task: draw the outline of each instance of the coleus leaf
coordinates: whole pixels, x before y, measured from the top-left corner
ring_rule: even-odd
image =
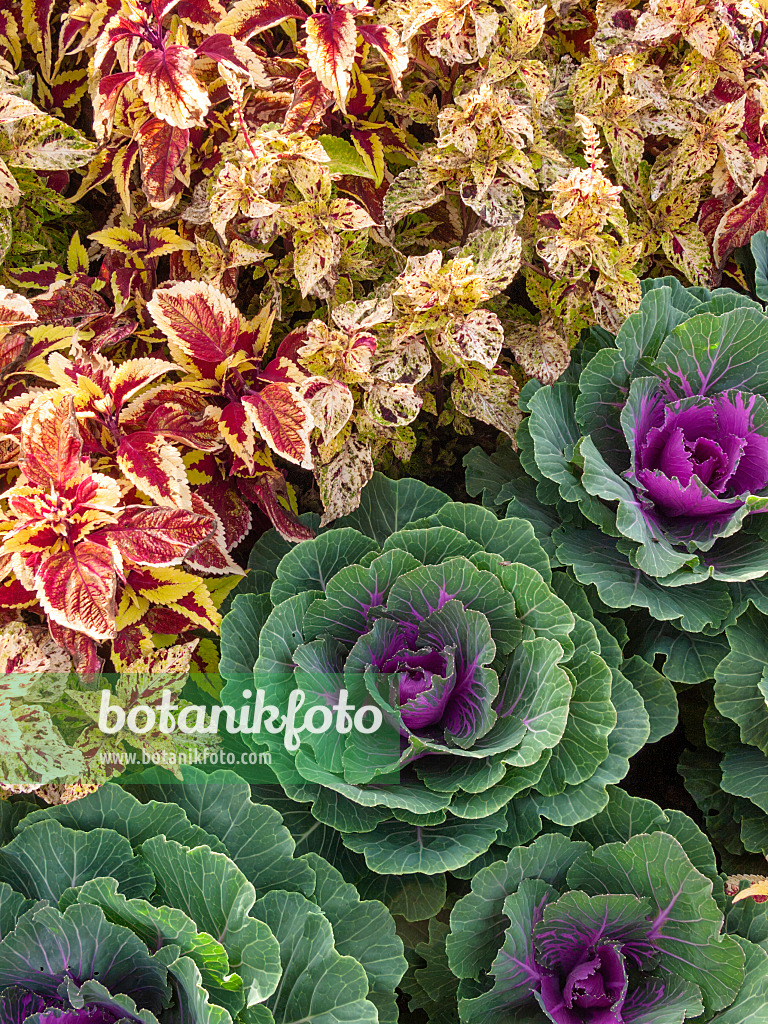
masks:
[[[6,165],[4,161],[0,160],[0,207],[7,208],[11,208],[17,206],[22,197],[22,193],[16,180]]]
[[[341,109],[345,110],[345,103],[351,80],[351,68],[355,59],[357,30],[354,16],[348,8],[329,4],[326,11],[312,14],[306,21],[307,38],[306,42],[308,63],[320,82],[333,93]]]
[[[212,526],[209,536],[189,551],[184,560],[188,567],[216,575],[231,573],[244,574],[229,554],[223,523],[215,511],[199,494],[192,493],[192,507],[200,516],[210,519]]]
[[[81,132],[55,117],[40,114],[19,119],[6,128],[7,138],[0,149],[0,153],[7,164],[12,167],[49,171],[75,169],[89,162],[96,153],[95,146]]]
[[[199,82],[194,71],[195,53],[188,46],[172,45],[161,49],[153,49],[143,54],[136,64],[136,81],[140,94],[154,115],[179,129],[185,129],[204,124],[204,119],[210,108],[208,93]]]
[[[54,6],[56,0],[22,0],[20,7],[24,34],[28,43],[39,57],[46,72],[46,78],[50,81],[52,54],[51,31],[50,24]]]
[[[297,386],[288,383],[277,382],[265,384],[258,393],[243,397],[244,408],[254,427],[271,449],[289,461],[305,468],[312,468],[312,456],[310,446],[310,436],[314,423],[309,406],[299,393]]]
[[[36,593],[46,613],[61,625],[79,631],[96,640],[115,637],[115,602],[116,582],[115,569],[110,549],[86,538],[79,543],[43,558],[35,574]]]
[[[117,462],[122,472],[138,489],[161,505],[168,504],[190,509],[191,499],[186,470],[181,456],[177,449],[160,435],[149,431],[136,431],[121,438],[117,451]]]
[[[28,299],[4,287],[0,287],[0,331],[4,332],[13,327],[17,327],[23,324],[32,323],[38,319],[38,314]]]
[[[152,298],[147,304],[147,308],[154,321],[173,345],[195,362],[216,364],[224,360],[235,350],[241,327],[240,314],[230,299],[218,289],[203,282],[191,281],[156,290]]]
[[[21,428],[22,469],[27,480],[47,491],[52,484],[58,487],[65,486],[81,478],[87,465],[82,458],[82,443],[72,398],[57,402],[47,399],[38,403],[23,420]]]
[[[727,211],[717,225],[713,243],[713,253],[715,262],[718,267],[723,267],[729,254],[735,249],[748,243],[753,235],[768,228],[768,172],[756,181],[753,188],[745,198]]]
[[[99,534],[99,539],[106,541],[113,553],[117,564],[127,561],[149,566],[169,566],[179,564],[201,545],[213,536],[218,524],[218,517],[199,500],[195,511],[166,507],[129,506],[123,509],[116,524],[105,527]]]
[[[177,182],[177,173],[189,144],[189,131],[185,128],[179,128],[157,117],[148,119],[138,130],[137,137],[142,170],[142,184],[150,204],[163,210],[175,200],[175,186]]]
[[[403,43],[395,29],[388,25],[360,25],[357,30],[365,42],[379,50],[389,68],[392,84],[397,94],[401,94],[402,76],[408,67],[409,59],[407,47]]]
[[[306,11],[294,0],[237,0],[228,12],[219,22],[216,27],[218,32],[229,34],[246,42],[257,33],[273,27],[288,19],[296,19],[302,22],[306,17]]]

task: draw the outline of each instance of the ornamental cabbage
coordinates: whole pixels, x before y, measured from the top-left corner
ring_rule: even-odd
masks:
[[[195,769],[185,769],[185,783],[146,785],[139,790],[140,799],[112,782],[79,801],[40,810],[28,803],[0,803],[0,1022],[4,1024],[157,1024],[286,1024],[300,1020],[328,1024],[342,1020],[396,1024],[395,990],[406,966],[392,918],[381,903],[366,900],[318,855],[294,856],[294,844],[277,811],[251,801],[248,787],[230,772],[220,771],[208,776]]]
[[[692,1018],[730,1022],[765,1020],[768,995],[768,955],[763,947],[739,935],[723,934],[746,920],[745,915],[729,915],[725,926],[726,898],[710,844],[690,819],[679,811],[662,811],[655,805],[614,790],[608,809],[571,835],[545,834],[528,846],[515,847],[506,859],[487,865],[474,875],[470,892],[453,908],[446,944],[448,964],[458,978],[459,1016],[465,1024],[547,1021],[557,1024],[658,1024]]]
[[[625,777],[629,759],[649,738],[656,739],[674,727],[677,709],[671,685],[638,658],[623,668],[621,645],[594,612],[582,589],[562,572],[554,573],[530,523],[518,518],[501,519],[479,506],[451,502],[443,493],[418,482],[373,476],[359,509],[316,537],[292,548],[272,533],[255,545],[251,559],[253,593],[239,593],[223,623],[221,673],[227,681],[220,698],[241,719],[256,691],[263,690],[265,705],[287,709],[292,691],[303,691],[308,711],[337,709],[344,694],[352,708],[374,707],[382,720],[378,731],[304,731],[292,751],[281,734],[257,731],[239,737],[252,749],[268,746],[273,770],[287,797],[312,806],[312,815],[378,873],[432,875],[464,866],[498,842],[512,845],[541,831],[541,817],[569,826],[598,812],[607,802],[606,786]]]
[[[467,458],[470,494],[488,488],[487,501],[500,504],[513,498],[536,507],[540,534],[559,563],[570,566],[580,582],[595,585],[602,601],[611,608],[641,607],[687,631],[716,633],[741,612],[768,574],[767,520],[755,513],[768,510],[768,318],[759,304],[728,289],[684,288],[671,277],[644,281],[641,307],[626,320],[615,337],[594,327],[576,349],[574,362],[563,380],[547,388],[531,381],[522,391],[521,404],[529,414],[517,432],[521,468],[536,481],[535,493],[516,468],[507,477],[476,448]]]

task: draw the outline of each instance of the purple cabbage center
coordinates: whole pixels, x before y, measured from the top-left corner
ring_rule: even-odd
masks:
[[[660,394],[645,401],[635,429],[635,479],[655,508],[667,516],[704,517],[732,512],[742,504],[744,495],[758,493],[768,485],[768,438],[754,428],[752,416],[756,396],[730,392],[710,398],[688,399],[666,402]]]
[[[627,974],[624,959],[615,944],[606,943],[588,949],[583,957],[565,976],[554,974],[541,978],[541,1003],[550,1017],[557,1024],[622,1024],[622,1009],[627,991]]]

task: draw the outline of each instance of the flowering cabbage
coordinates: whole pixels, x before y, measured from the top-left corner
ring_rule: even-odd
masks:
[[[239,593],[223,623],[221,672],[227,681],[220,698],[241,720],[257,690],[264,692],[264,703],[285,711],[296,689],[322,714],[345,698],[353,708],[374,707],[381,714],[379,730],[304,731],[292,751],[283,733],[253,732],[241,737],[250,747],[269,746],[273,771],[288,797],[311,806],[313,815],[378,872],[435,874],[465,865],[498,841],[510,845],[539,833],[542,816],[567,826],[597,813],[607,802],[606,785],[624,778],[630,757],[653,734],[654,739],[675,725],[671,686],[644,663],[623,674],[620,644],[596,617],[582,590],[562,573],[554,573],[530,523],[518,518],[500,519],[482,507],[450,502],[444,494],[414,480],[393,481],[374,475],[359,509],[319,535],[292,548],[274,535],[262,538],[251,555],[253,593]]]
[[[692,821],[679,811],[662,812],[654,804],[614,791],[609,808],[568,837],[558,834],[543,835],[531,845],[514,848],[506,859],[483,867],[472,879],[472,891],[454,906],[446,946],[449,965],[459,979],[459,1012],[462,1022],[550,1021],[554,1024],[656,1024],[690,1018],[737,1022],[764,1018],[768,987],[768,955],[762,947],[740,935],[723,934],[726,899],[710,845]],[[729,914],[728,931],[737,922]]]
[[[765,538],[768,522],[752,514],[768,509],[768,319],[759,304],[728,289],[684,288],[670,277],[645,282],[641,308],[627,319],[615,337],[594,328],[577,352],[582,365],[550,388],[530,382],[521,394],[528,416],[517,433],[521,465],[537,482],[533,499],[558,561],[571,566],[579,581],[595,585],[603,602],[613,608],[644,607],[658,620],[672,620],[686,631],[718,632],[731,612],[736,616],[768,573]],[[474,492],[484,486],[481,453],[468,456]],[[503,498],[522,497],[521,485],[509,479]]]
[[[39,810],[27,803],[0,804],[0,1021],[4,1024],[171,1024],[192,1019],[197,1024],[279,1024],[301,1020],[324,1024],[342,1020],[393,1024],[397,1020],[394,990],[406,966],[390,915],[379,902],[363,901],[329,864],[314,854],[296,858],[293,841],[276,810],[251,802],[247,786],[228,771],[210,775],[188,768],[184,785],[151,785],[140,790],[141,800],[113,783],[73,803]]]

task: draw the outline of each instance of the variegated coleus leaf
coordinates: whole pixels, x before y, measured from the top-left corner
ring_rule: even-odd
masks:
[[[0,333],[4,334],[14,328],[33,323],[38,319],[38,314],[31,302],[23,296],[18,294],[7,288],[0,286]]]
[[[348,5],[330,2],[323,11],[312,14],[306,21],[306,48],[309,64],[320,82],[332,92],[340,108],[344,110],[351,79],[350,73],[356,54],[357,29],[354,14]]]
[[[50,710],[63,693],[69,681],[72,670],[72,659],[55,641],[44,627],[17,621],[0,626],[0,790],[15,792],[29,792],[57,777],[76,774],[84,769],[82,756],[65,741],[51,717]]]
[[[189,282],[156,291],[148,306],[150,314],[168,338],[172,352],[199,377],[216,397],[220,410],[216,415],[222,437],[251,469],[254,450],[254,429],[275,453],[298,465],[311,469],[312,459],[309,440],[314,424],[308,404],[301,395],[300,386],[308,376],[286,360],[276,361],[264,370],[256,370],[253,363],[232,363],[233,376],[225,379],[230,360],[239,351],[244,358],[264,349],[258,331],[246,329],[234,304],[220,290],[201,282]]]
[[[197,497],[193,503],[194,511],[170,507],[129,506],[123,508],[115,524],[103,528],[99,533],[99,540],[106,543],[112,552],[116,564],[120,569],[127,563],[147,566],[162,567],[177,565],[194,554],[204,544],[215,536],[220,526],[217,515]]]
[[[244,571],[236,564],[229,554],[224,526],[218,515],[199,493],[192,493],[192,508],[200,515],[209,517],[213,525],[210,536],[189,551],[184,557],[184,564],[192,569],[215,575],[220,575],[232,573],[244,575]]]
[[[53,722],[48,711],[40,705],[8,704],[0,702],[0,790],[15,793],[35,792],[48,783],[63,776],[79,776],[84,772],[85,764],[82,753],[69,745]]]
[[[319,432],[323,444],[327,444],[337,437],[353,415],[355,403],[353,394],[344,382],[317,377],[309,379],[302,387],[302,395],[309,408],[314,426]]]
[[[350,434],[339,452],[327,463],[316,470],[324,511],[321,521],[321,527],[352,511],[359,506],[361,492],[373,475],[373,460],[370,447],[354,434]]]
[[[155,323],[167,337],[172,350],[181,353],[181,362],[202,368],[215,367],[235,351],[242,324],[239,312],[229,298],[217,288],[203,282],[190,281],[157,290],[146,306]]]
[[[6,624],[0,630],[0,702],[15,699],[39,700],[52,699],[63,690],[72,667],[70,658],[47,634],[45,628],[18,621]]]
[[[125,729],[114,735],[107,735],[98,726],[101,694],[72,689],[67,692],[88,723],[76,741],[76,746],[85,759],[87,776],[101,783],[114,771],[119,759],[110,756],[125,749],[125,742],[143,752],[144,756],[161,755],[170,763],[169,752],[176,754],[183,749],[189,757],[190,748],[197,748],[200,756],[219,747],[218,736],[171,734],[162,732],[157,724],[140,735]],[[116,650],[113,655],[119,675],[113,686],[112,702],[128,711],[142,705],[154,706],[160,702],[164,689],[177,698],[189,676],[192,654],[199,641],[192,640],[124,660]],[[181,779],[180,770],[176,767],[174,773]],[[179,707],[184,707],[188,702],[178,701]]]
[[[177,200],[183,184],[180,168],[189,144],[189,129],[179,127],[159,118],[155,117],[145,122],[137,131],[138,151],[141,164],[142,186],[149,202],[154,207],[161,210],[169,209]]]
[[[256,34],[280,24],[289,19],[305,20],[307,12],[294,0],[237,0],[215,27],[218,32],[231,35],[241,40],[246,41]]]
[[[121,436],[116,453],[116,461],[123,475],[141,492],[159,504],[191,509],[191,494],[183,458],[176,447],[157,433],[139,430]]]
[[[460,371],[451,388],[451,397],[456,411],[465,416],[477,419],[492,426],[506,434],[514,442],[517,429],[523,417],[518,405],[520,387],[515,378],[503,373],[490,371],[484,368],[471,368]]]
[[[0,132],[0,156],[9,167],[46,171],[72,170],[87,164],[95,155],[96,147],[79,131],[57,118],[38,112],[32,116],[25,116],[5,124]]]
[[[274,452],[288,461],[309,469],[313,463],[310,445],[310,436],[315,424],[309,404],[302,396],[299,386],[291,382],[279,380],[267,383],[257,392],[244,396],[242,400],[246,414],[255,429]]]
[[[528,377],[536,378],[546,385],[554,383],[565,371],[570,363],[570,351],[567,341],[552,322],[543,317],[538,324],[521,321],[515,322],[509,333],[508,342],[518,364]]]
[[[26,415],[21,427],[22,474],[15,486],[6,492],[8,526],[0,545],[0,555],[10,556],[10,563],[21,585],[35,595],[49,618],[62,627],[82,633],[96,641],[115,637],[115,599],[118,574],[124,575],[127,564],[164,565],[180,563],[183,557],[214,534],[214,516],[174,508],[122,507],[122,486],[109,478],[92,472],[82,453],[82,441],[71,396],[61,391],[37,400]]]
[[[166,634],[178,634],[198,627],[217,632],[221,619],[204,580],[197,575],[178,567],[133,567],[128,574],[125,583],[121,586],[117,617],[117,628],[121,630],[132,624],[143,623],[154,632]]]

